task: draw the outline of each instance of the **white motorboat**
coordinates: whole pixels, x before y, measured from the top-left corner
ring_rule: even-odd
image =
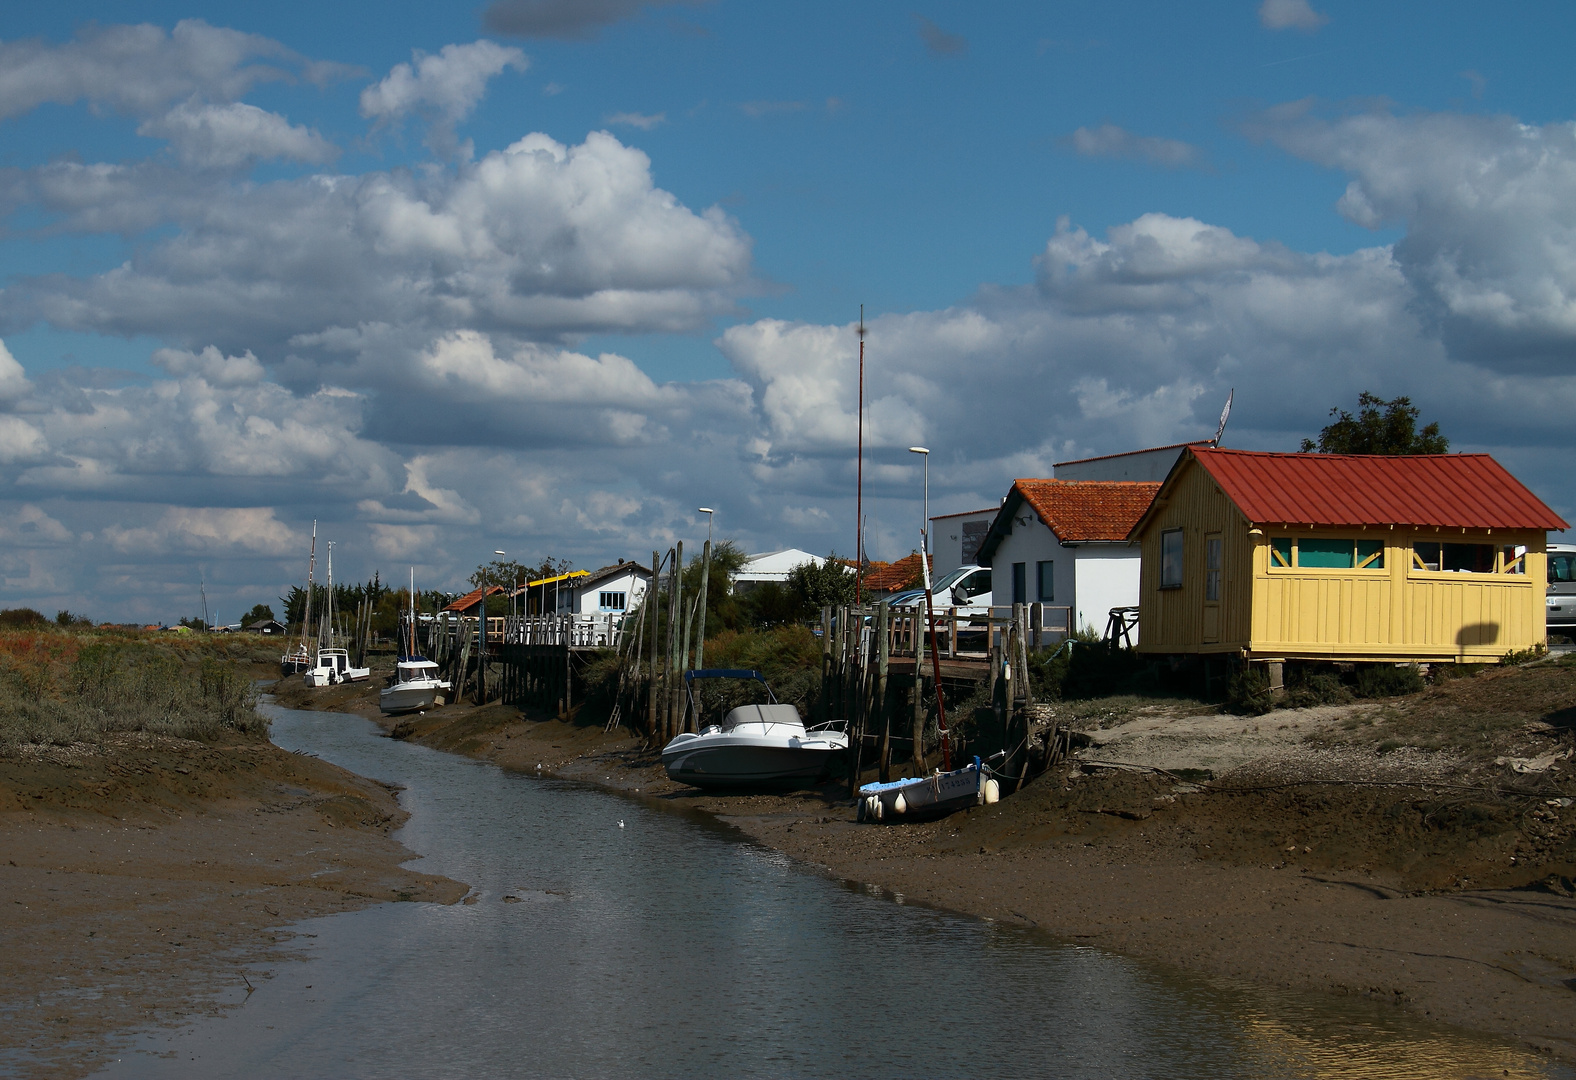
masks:
[[[847,733],[823,727],[808,730],[794,705],[777,703],[767,686],[770,703],[740,706],[729,711],[720,724],[708,726],[698,733],[680,733],[662,751],[662,762],[669,777],[675,781],[701,787],[783,786],[815,783],[848,747]],[[729,678],[765,681],[758,671],[731,669],[689,670],[685,675],[687,693],[694,679]]]
[[[351,666],[348,650],[343,648],[320,648],[317,652],[317,662],[315,667],[305,673],[304,679],[309,686],[319,687],[333,685],[343,682],[365,681],[370,675],[370,668]]]
[[[397,661],[394,679],[388,686],[380,690],[380,709],[387,714],[420,711],[440,705],[451,688],[451,683],[438,678],[438,664],[421,656],[401,656]]]
[[[402,630],[404,653],[397,658],[395,672],[387,686],[380,691],[380,709],[387,714],[421,711],[443,703],[443,697],[451,690],[451,684],[439,678],[439,665],[417,653],[416,638],[417,623],[413,571],[412,567],[410,590],[410,610]]]

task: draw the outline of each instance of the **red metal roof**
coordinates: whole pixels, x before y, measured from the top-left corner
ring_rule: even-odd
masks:
[[[1157,482],[1118,481],[1068,481],[1052,479],[1017,479],[1013,488],[1032,507],[1042,523],[1048,526],[1063,543],[1124,541],[1148,508],[1161,485]]]
[[[1407,456],[1277,453],[1193,447],[1188,450],[1250,522],[1337,526],[1390,525],[1554,530],[1569,528],[1565,522],[1487,453]]]

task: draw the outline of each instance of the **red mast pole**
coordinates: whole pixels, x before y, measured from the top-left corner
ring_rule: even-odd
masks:
[[[856,490],[856,604],[862,603],[862,576],[863,562],[862,529],[863,524],[862,509],[862,447],[864,368],[864,347],[865,329],[863,321],[863,305],[861,304],[858,330],[859,342],[858,421],[857,475]]]

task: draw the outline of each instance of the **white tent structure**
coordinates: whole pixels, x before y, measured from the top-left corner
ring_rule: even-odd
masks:
[[[797,549],[791,548],[774,552],[751,555],[742,569],[733,576],[733,585],[735,593],[743,593],[769,581],[784,585],[795,567],[807,564],[823,566],[826,558]]]

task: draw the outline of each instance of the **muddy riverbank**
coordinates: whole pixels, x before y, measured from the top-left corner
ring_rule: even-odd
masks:
[[[245,1000],[244,964],[278,956],[281,928],[301,919],[400,899],[453,903],[466,893],[465,885],[401,867],[414,854],[390,837],[407,816],[386,787],[311,757],[253,741],[213,744],[140,733],[124,733],[70,746],[26,747],[0,758],[0,912],[0,1021],[5,1026],[0,1073],[43,1077],[81,1076],[93,1071],[136,1032],[179,1023],[195,1013]]]
[[[518,770],[592,782],[646,800],[705,811],[828,875],[875,886],[917,902],[1006,922],[1039,926],[1055,935],[1235,982],[1376,998],[1440,1022],[1511,1037],[1566,1061],[1576,1055],[1576,901],[1571,895],[1573,814],[1555,800],[1514,798],[1491,806],[1440,787],[1407,786],[1463,774],[1461,761],[1445,769],[1438,752],[1327,740],[1374,724],[1377,708],[1287,710],[1256,718],[1161,714],[1118,702],[1112,715],[1083,717],[1096,739],[1081,767],[1041,778],[1001,804],[922,824],[860,826],[841,786],[781,795],[706,794],[668,782],[654,753],[625,731],[530,717],[510,707],[455,704],[412,718],[378,718],[373,689],[340,688],[299,703],[374,716],[392,735]],[[1145,754],[1164,755],[1167,766],[1192,770],[1204,759],[1239,783],[1235,792],[1179,780],[1142,765]],[[1307,785],[1313,775],[1344,777],[1352,783]]]

